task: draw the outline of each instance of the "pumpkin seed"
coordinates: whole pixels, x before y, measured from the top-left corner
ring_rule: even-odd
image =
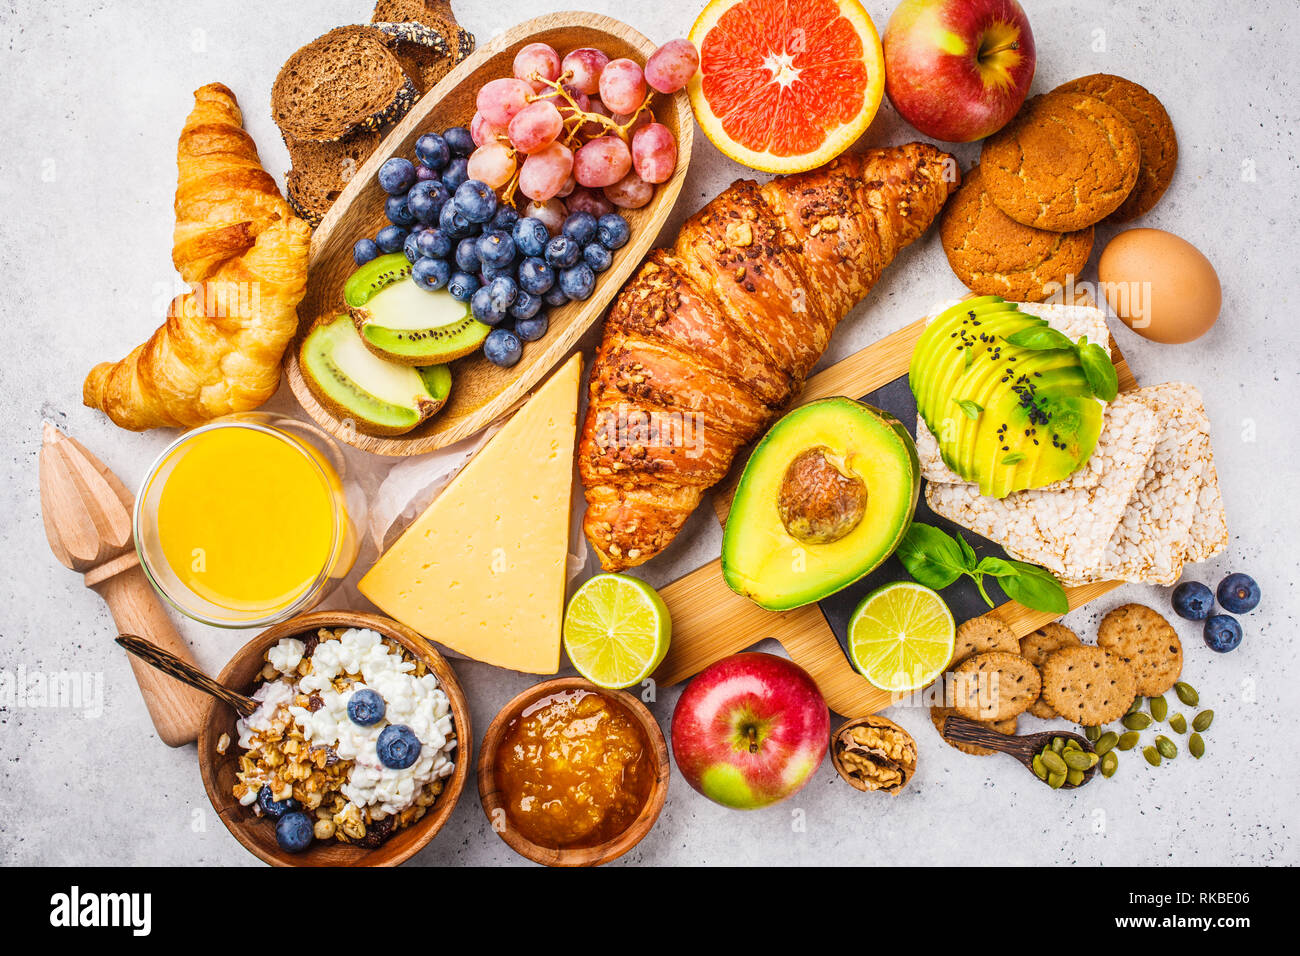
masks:
[[[1095,766],[1096,766],[1100,759],[1100,755],[1094,752],[1086,755],[1088,759],[1088,768],[1090,769]]]
[[[1088,769],[1090,765],[1088,759],[1088,755],[1080,751],[1067,750],[1062,756],[1064,761],[1068,768],[1081,771]]]
[[[1083,747],[1078,741],[1073,738],[1066,738],[1066,742],[1062,753],[1073,751],[1083,752]]]
[[[1161,755],[1155,746],[1148,746],[1143,749],[1143,754],[1148,763],[1153,766],[1160,766],[1161,762]]]
[[[1137,744],[1141,735],[1136,732],[1128,732],[1120,736],[1117,746],[1118,750],[1123,751],[1128,751],[1134,748]]]
[[[1048,772],[1043,762],[1041,755],[1035,755],[1032,761],[1032,767],[1034,774],[1042,780],[1046,781],[1048,776]]]
[[[1057,753],[1049,750],[1042,755],[1043,762],[1051,774],[1063,774],[1067,772],[1068,766],[1064,759]]]
[[[1113,749],[1120,740],[1120,736],[1116,733],[1112,731],[1108,731],[1099,738],[1094,745],[1095,750],[1097,754],[1103,755]]]
[[[1065,747],[1065,739],[1058,736],[1052,739],[1051,744],[1051,750],[1054,752],[1059,754]]]
[[[1126,714],[1131,714],[1139,711],[1145,698],[1139,696],[1134,698]]]
[[[1053,773],[1049,775],[1047,782],[1054,789],[1058,789],[1066,782],[1066,773],[1062,772],[1063,773]]]
[[[1199,696],[1197,692],[1191,685],[1181,681],[1176,683],[1174,689],[1180,701],[1188,706],[1195,707],[1199,702]]]
[[[1091,742],[1096,742],[1101,735],[1101,729],[1097,726],[1088,726],[1084,728],[1084,733],[1087,740]]]
[[[1084,774],[1082,770],[1075,769],[1071,768],[1067,773],[1066,778],[1067,782],[1076,787],[1084,781]]]
[[[1109,751],[1101,758],[1100,765],[1100,771],[1102,775],[1108,778],[1114,775],[1118,766],[1118,761],[1117,754],[1113,751]]]
[[[1163,722],[1167,715],[1167,701],[1163,696],[1148,698],[1148,705],[1152,718],[1157,722]]]
[[[1136,731],[1140,731],[1149,727],[1152,723],[1151,718],[1147,715],[1139,712],[1135,712],[1127,715],[1122,721],[1123,726],[1130,730]]]
[[[1173,759],[1177,757],[1177,748],[1173,741],[1164,735],[1160,735],[1155,738],[1155,745],[1160,754],[1167,759]]]
[[[1205,745],[1203,739],[1199,733],[1194,733],[1189,737],[1188,744],[1189,751],[1194,758],[1199,759],[1204,755],[1205,749]]]
[[[1214,718],[1214,710],[1203,710],[1194,717],[1192,724],[1193,729],[1198,732],[1203,732],[1209,729]]]
[[[1186,733],[1187,727],[1187,723],[1186,719],[1182,713],[1176,713],[1169,721],[1170,727],[1176,732],[1180,734]]]

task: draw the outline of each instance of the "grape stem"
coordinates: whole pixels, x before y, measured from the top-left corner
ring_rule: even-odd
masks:
[[[535,72],[530,75],[529,79],[538,81],[546,86],[565,101],[571,111],[564,121],[566,146],[572,147],[577,140],[581,130],[589,121],[602,127],[602,133],[612,133],[625,142],[629,142],[629,134],[641,113],[648,109],[654,93],[649,91],[640,106],[621,124],[616,123],[612,118],[599,113],[584,111],[579,108],[574,98],[564,86],[565,81],[573,77],[573,71],[565,71],[557,80],[548,80]],[[551,98],[552,93],[530,95],[529,102]]]

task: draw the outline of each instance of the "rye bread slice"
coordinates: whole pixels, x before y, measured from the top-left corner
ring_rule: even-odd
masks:
[[[445,43],[445,54],[423,43],[398,43],[395,51],[422,94],[430,89],[456,65],[472,53],[475,47],[475,37],[457,24],[449,3],[444,0],[377,0],[372,17],[372,24],[416,23],[430,29],[442,37]]]
[[[274,83],[271,98],[272,115],[285,137],[297,141],[332,142],[360,130],[373,131],[404,114],[418,96],[415,86],[390,48],[391,38],[368,26],[344,26],[333,30],[298,50],[286,61]]]
[[[286,136],[286,143],[293,167],[286,177],[287,198],[294,211],[314,228],[319,224],[352,177],[382,142],[384,132],[361,130],[338,140],[324,143],[294,140]]]
[[[420,96],[428,91],[468,53],[457,53],[465,46],[457,40],[453,44],[452,35],[458,33],[469,37],[468,50],[473,50],[473,38],[458,27],[445,24],[436,28],[420,22],[377,22],[370,25],[388,37],[392,50],[406,72],[412,79]]]

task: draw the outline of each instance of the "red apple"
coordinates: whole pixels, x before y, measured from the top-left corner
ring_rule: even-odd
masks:
[[[1017,0],[903,0],[890,18],[883,40],[887,94],[897,111],[921,133],[943,141],[967,142],[987,137],[1002,127],[1016,114],[1025,99],[1035,72],[1036,58],[1034,39],[1026,15]]]
[[[705,669],[690,683],[674,710],[671,732],[673,754],[680,770],[692,787],[716,803],[738,809],[756,809],[786,799],[806,784],[821,763],[829,746],[829,710],[813,679],[803,669],[783,657],[762,653],[741,653],[718,662]]]

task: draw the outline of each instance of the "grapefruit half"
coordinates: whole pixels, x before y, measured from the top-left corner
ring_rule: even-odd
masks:
[[[689,36],[700,51],[700,69],[688,88],[696,119],[710,140],[727,156],[754,169],[784,174],[815,168],[843,152],[865,131],[878,110],[884,92],[884,61],[881,42],[871,18],[857,0],[712,0],[696,21]]]

